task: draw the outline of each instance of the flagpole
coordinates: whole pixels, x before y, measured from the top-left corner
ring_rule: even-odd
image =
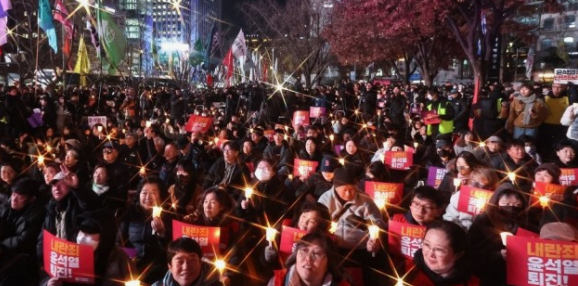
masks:
[[[62,80],[62,96],[64,96],[64,92],[66,80],[66,65],[65,67],[66,61],[66,57],[64,49],[63,47],[62,51],[62,65],[63,69]],[[64,24],[61,23],[61,37],[63,45],[64,48],[64,43],[66,35],[65,34],[65,29]]]
[[[35,71],[35,76],[34,74],[35,79],[35,83],[38,84],[38,72],[39,58],[39,54],[40,36],[40,23],[38,23],[37,28],[37,43],[36,52]],[[34,91],[35,98],[36,98],[38,90],[35,86],[35,93]]]

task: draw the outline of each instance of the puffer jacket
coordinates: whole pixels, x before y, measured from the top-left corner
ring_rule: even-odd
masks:
[[[174,280],[170,271],[167,272],[162,280],[155,283],[151,286],[219,286],[224,285],[220,282],[218,272],[214,267],[207,263],[201,260],[201,268],[199,276],[193,284],[187,285],[180,285]]]
[[[8,203],[0,207],[0,220],[3,221],[3,230],[0,236],[0,240],[1,244],[14,251],[19,253],[23,253],[34,256],[35,252],[36,239],[40,232],[45,214],[45,210],[44,206],[35,202],[33,202],[20,211],[13,210]]]
[[[368,237],[367,229],[363,230],[346,219],[350,216],[356,216],[366,221],[367,224],[373,223],[383,229],[386,227],[379,209],[371,198],[366,194],[358,191],[354,199],[343,204],[337,194],[334,186],[319,198],[318,202],[326,206],[328,209],[333,221],[337,221],[337,228],[335,233],[337,246],[341,248],[352,249],[356,248],[365,249],[366,244],[360,242],[365,242]],[[340,217],[336,218],[345,207],[346,209]]]
[[[460,192],[458,191],[451,196],[449,205],[447,206],[445,214],[443,216],[444,220],[453,222],[457,224],[466,230],[470,228],[474,220],[474,216],[465,212],[461,212],[457,210],[459,199]]]

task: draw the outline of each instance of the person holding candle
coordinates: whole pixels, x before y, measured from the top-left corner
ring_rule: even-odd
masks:
[[[474,273],[481,278],[482,285],[505,285],[506,277],[506,272],[505,249],[500,235],[501,231],[516,234],[519,228],[523,228],[527,230],[537,232],[536,227],[529,224],[526,211],[528,207],[525,193],[515,186],[509,183],[502,183],[495,191],[481,214],[477,216],[469,230],[467,239],[472,251]]]
[[[163,278],[155,282],[152,286],[223,286],[220,280],[219,269],[203,260],[203,254],[200,245],[194,240],[190,238],[182,237],[169,243],[166,256],[166,260],[168,263],[168,269]]]
[[[460,227],[452,222],[442,221],[436,221],[428,224],[421,248],[415,252],[413,263],[416,265],[403,275],[400,272],[400,278],[396,280],[399,283],[401,279],[403,285],[421,285],[426,286],[433,285],[437,286],[446,285],[461,285],[476,286],[480,285],[480,280],[474,276],[470,261],[470,249],[466,241],[466,232]]]
[[[384,254],[381,250],[381,239],[370,239],[366,228],[371,224],[376,225],[381,229],[385,229],[386,226],[379,209],[372,199],[366,194],[357,190],[356,183],[344,167],[335,169],[334,186],[319,198],[319,202],[327,207],[331,216],[331,220],[336,223],[335,236],[337,245],[341,254],[348,258],[345,264],[357,265],[355,267],[362,265],[363,274],[365,283],[377,283],[371,285],[378,285],[384,279],[370,268],[386,271],[383,268],[387,266],[380,262],[385,259]],[[377,257],[372,257],[373,252],[377,252]]]
[[[142,179],[137,189],[138,199],[136,203],[129,207],[121,222],[120,227],[118,241],[123,247],[131,248],[135,248],[137,252],[136,257],[136,265],[139,273],[143,273],[142,280],[150,284],[161,278],[166,269],[166,265],[162,255],[166,248],[167,243],[171,241],[172,235],[171,229],[173,216],[171,213],[162,211],[162,206],[168,196],[168,194],[161,180],[153,176],[149,176]],[[156,208],[161,211],[160,215],[154,213]]]
[[[477,159],[484,162],[489,165],[490,165],[494,157],[501,157],[502,150],[502,144],[503,142],[501,138],[495,135],[488,138],[485,142],[480,142],[477,147],[473,150],[473,154],[475,155]]]
[[[502,178],[505,178],[507,174],[512,173],[516,175],[514,183],[522,190],[528,193],[532,187],[532,181],[531,179],[535,169],[538,165],[525,151],[525,143],[517,138],[506,143],[506,153],[501,156],[497,156],[492,159],[491,164],[492,167],[501,174]]]
[[[291,256],[287,259],[286,269],[276,270],[268,285],[269,286],[313,285],[327,285],[346,286],[351,285],[343,279],[343,270],[340,263],[341,259],[338,255],[337,247],[331,238],[321,233],[313,232],[302,237],[296,245],[295,250]]]

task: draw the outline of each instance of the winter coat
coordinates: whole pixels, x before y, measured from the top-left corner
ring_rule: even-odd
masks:
[[[250,177],[250,172],[246,165],[238,163],[236,163],[234,167],[232,175],[230,180],[226,186],[228,192],[233,198],[237,201],[240,195],[240,190],[244,188]],[[209,188],[220,184],[222,181],[225,174],[226,162],[225,164],[224,158],[219,158],[213,165],[207,173],[202,187],[205,190]]]
[[[460,191],[457,191],[451,196],[449,205],[447,206],[445,214],[443,216],[444,220],[453,222],[460,226],[466,230],[470,228],[474,220],[474,216],[468,213],[462,212],[457,210],[459,199]]]
[[[299,183],[292,185],[296,186],[295,191],[295,196],[299,198],[308,195],[308,194],[313,196],[317,199],[327,191],[333,187],[333,181],[326,181],[322,174],[318,173],[314,173],[303,183],[299,184]],[[296,181],[301,182],[298,177],[293,180]]]
[[[262,225],[266,225],[268,221],[271,224],[280,221],[284,218],[291,218],[292,211],[290,208],[295,199],[294,194],[287,190],[284,183],[278,174],[266,182],[259,181],[252,184],[258,195],[254,195],[251,197],[252,203],[249,208],[245,210],[241,208],[241,201],[246,199],[244,192],[237,203],[238,216],[248,221],[257,223]],[[265,217],[268,219],[265,222]]]
[[[501,175],[503,179],[509,171],[515,170],[516,176],[516,182],[520,189],[528,193],[532,187],[533,180],[534,176],[534,170],[539,166],[528,154],[523,158],[516,164],[512,159],[507,153],[504,153],[499,156],[492,157],[491,165],[495,170],[502,171],[497,174]]]
[[[510,111],[509,116],[506,123],[506,129],[511,131],[513,127],[526,128],[536,128],[541,125],[548,115],[548,108],[546,104],[542,99],[536,98],[532,108],[535,112],[530,116],[529,124],[524,124],[524,113],[525,103],[522,102],[519,97],[515,97],[510,106]]]
[[[2,231],[0,231],[0,241],[2,245],[13,251],[34,256],[36,252],[36,239],[40,232],[46,211],[45,206],[33,201],[22,210],[18,211],[11,208],[9,203],[0,207],[0,221],[2,221]]]
[[[263,153],[263,157],[268,158],[272,160],[277,163],[277,167],[276,167],[278,171],[284,167],[288,168],[288,171],[292,171],[292,167],[294,163],[294,159],[293,152],[286,141],[283,141],[282,146],[277,146],[274,142],[270,142],[268,146],[265,149]]]
[[[337,228],[335,233],[337,246],[341,248],[352,249],[365,249],[366,245],[365,243],[368,237],[367,230],[363,230],[356,226],[351,220],[353,218],[361,218],[367,222],[371,221],[380,228],[385,229],[385,224],[380,211],[371,197],[364,193],[357,192],[353,200],[343,203],[336,193],[334,186],[319,198],[318,202],[326,206],[328,209],[333,221],[337,222]],[[342,209],[346,209],[340,216],[339,215]],[[352,217],[348,220],[351,215]]]

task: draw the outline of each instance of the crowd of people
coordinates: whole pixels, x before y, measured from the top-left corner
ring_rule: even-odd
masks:
[[[51,276],[45,267],[43,237],[45,231],[63,240],[93,247],[95,285],[121,285],[136,278],[144,285],[185,286],[196,285],[437,285],[506,285],[506,253],[500,232],[531,231],[546,239],[578,242],[578,181],[569,183],[560,200],[552,200],[546,208],[535,204],[535,183],[562,184],[562,170],[578,168],[575,155],[578,137],[578,94],[572,84],[533,85],[487,84],[474,104],[463,85],[451,85],[429,88],[417,85],[395,86],[375,86],[370,82],[355,83],[345,80],[333,86],[319,86],[310,91],[299,88],[273,89],[264,84],[254,83],[219,89],[105,87],[56,89],[14,85],[0,88],[0,285],[77,285],[60,276]],[[221,227],[219,255],[224,258],[225,270],[219,268],[195,239],[173,236],[173,220],[197,226]],[[421,247],[410,259],[388,251],[388,227],[393,221],[426,227]],[[463,212],[458,206],[461,186],[470,186],[494,193],[478,215]],[[365,191],[368,181],[403,184],[400,202],[381,206]],[[288,259],[279,251],[280,236],[268,240],[267,227],[281,231],[284,224],[307,233],[295,244]],[[387,164],[383,159],[389,151],[412,151],[412,165],[403,170]],[[320,107],[325,112],[301,125],[292,120],[295,111],[310,111],[310,107]],[[187,124],[191,115],[211,117],[212,126],[203,133]],[[438,186],[427,185],[428,171],[433,167],[447,170]],[[295,165],[295,159],[317,162],[312,173]],[[379,227],[378,236],[370,235],[370,225]],[[161,215],[152,214],[160,206]]]

